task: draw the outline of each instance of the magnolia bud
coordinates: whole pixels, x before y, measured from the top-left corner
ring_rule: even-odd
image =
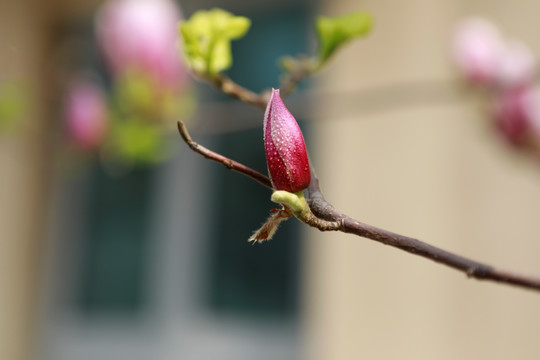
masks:
[[[471,18],[461,23],[456,29],[453,44],[453,56],[458,66],[467,80],[472,84],[481,85],[496,86],[504,90],[529,85],[533,80],[537,64],[532,51],[527,45],[517,40],[504,38],[493,24],[482,18]]]
[[[307,188],[310,183],[311,179],[308,157],[303,136],[301,131],[295,119],[285,106],[279,94],[279,90],[273,89],[265,112],[264,123],[264,140],[267,163],[271,181],[275,190],[284,190],[290,192],[298,192]]]
[[[498,72],[498,80],[501,87],[507,89],[519,87],[527,85],[533,82],[536,69],[536,60],[530,48],[525,44],[517,40],[510,40],[507,43],[501,56],[500,63],[500,68]]]
[[[105,138],[108,122],[107,106],[105,96],[101,88],[94,83],[88,80],[77,80],[71,85],[66,99],[65,108],[65,116],[70,137],[79,147],[89,149],[97,148]]]
[[[512,90],[502,94],[495,104],[495,117],[497,128],[507,141],[514,145],[519,146],[525,145],[531,138],[538,137],[540,133],[540,88],[526,87],[525,88]]]
[[[484,19],[478,18],[472,18],[464,21],[458,25],[454,34],[453,43],[453,56],[458,66],[467,80],[474,84],[485,84],[492,85],[496,78],[499,70],[500,57],[504,49],[504,42],[497,28],[490,22]]]
[[[177,26],[181,18],[181,10],[173,0],[108,0],[101,7],[97,17],[96,27],[98,43],[104,55],[108,66],[115,76],[125,75],[127,71],[135,71],[151,78],[158,86],[175,89],[182,87],[187,80],[187,73],[182,64],[178,52]]]

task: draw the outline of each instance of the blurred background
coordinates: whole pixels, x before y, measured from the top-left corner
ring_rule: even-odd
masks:
[[[469,279],[456,271],[373,242],[343,234],[321,233],[288,220],[270,243],[252,246],[246,240],[272,209],[268,190],[189,151],[174,131],[176,118],[184,118],[196,141],[260,171],[265,171],[261,112],[228,99],[205,84],[199,84],[175,64],[160,63],[157,74],[150,71],[160,51],[152,48],[142,63],[123,61],[139,51],[138,45],[157,42],[136,32],[122,16],[107,21],[111,3],[96,0],[0,1],[0,359],[78,360],[91,359],[506,359],[537,359],[540,355],[540,297],[534,292]],[[233,43],[234,67],[227,73],[240,84],[256,91],[278,86],[278,57],[316,51],[312,22],[316,15],[338,15],[351,10],[369,11],[377,21],[369,37],[351,44],[285,102],[301,124],[325,195],[336,207],[366,223],[414,237],[467,257],[528,274],[540,274],[540,162],[511,148],[498,134],[478,99],[461,82],[451,58],[451,38],[457,21],[472,15],[486,16],[505,33],[528,44],[536,57],[540,52],[537,35],[539,2],[430,0],[388,1],[238,1],[185,0],[159,13],[163,23],[217,6],[253,20],[247,37]],[[134,36],[106,42],[123,30],[107,30],[108,21],[125,26]],[[155,12],[138,9],[140,29],[153,27],[145,15]]]

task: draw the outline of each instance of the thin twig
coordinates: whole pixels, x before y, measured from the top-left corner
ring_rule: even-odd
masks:
[[[182,138],[191,149],[206,158],[222,164],[227,168],[241,173],[251,178],[264,186],[272,189],[272,185],[270,179],[266,176],[240,163],[230,159],[222,155],[208,149],[200,145],[193,140],[192,139],[185,125],[182,121],[178,121],[177,124],[178,130]]]
[[[269,97],[269,92],[256,93],[240,85],[224,74],[219,73],[210,77],[204,75],[204,79],[211,83],[219,90],[225,94],[246,103],[254,106],[264,111]],[[295,67],[293,71],[286,73],[280,85],[281,96],[285,97],[291,93],[303,80],[313,73],[314,68],[312,59],[306,57],[299,60],[295,60]]]
[[[461,256],[428,244],[419,240],[398,234],[363,223],[342,213],[331,204],[326,201],[321,191],[318,178],[312,168],[312,179],[307,191],[307,199],[311,210],[315,216],[326,221],[314,221],[308,224],[322,231],[334,230],[353,234],[379,242],[434,261],[448,266],[463,272],[469,277],[503,283],[540,291],[540,279],[518,274],[490,266]],[[182,138],[192,150],[208,159],[221,163],[229,169],[234,170],[251,178],[267,187],[272,188],[269,178],[253,169],[205,148],[192,140],[183,122],[179,121],[178,128]],[[340,225],[330,228],[324,228],[320,225],[329,221]]]
[[[218,90],[236,99],[254,106],[264,111],[267,103],[268,97],[263,94],[259,94],[255,93],[248,89],[238,84],[225,75],[220,73],[206,80],[210,81]]]
[[[458,91],[460,83],[447,79],[425,79],[417,81],[403,81],[365,87],[356,89],[338,90],[303,91],[294,95],[287,104],[289,109],[294,113],[296,119],[301,122],[337,121],[347,118],[353,113],[360,121],[367,120],[370,116],[410,109],[419,106],[449,106],[465,100],[465,91]],[[193,121],[199,125],[198,129],[206,134],[216,135],[256,128],[261,123],[253,120],[253,111],[246,111],[246,105],[240,102],[217,101],[215,102],[204,102],[198,109]],[[280,85],[280,97],[285,98],[283,90],[286,85]],[[326,106],[332,102],[335,106]],[[314,108],[313,104],[319,105]]]
[[[301,57],[297,59],[290,59],[293,69],[283,75],[280,86],[280,94],[282,98],[287,96],[294,91],[303,80],[312,75],[315,69],[314,60],[308,57]]]

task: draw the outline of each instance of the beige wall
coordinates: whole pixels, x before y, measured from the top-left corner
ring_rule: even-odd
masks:
[[[6,83],[16,84],[22,91],[25,108],[16,131],[0,135],[0,359],[21,360],[40,355],[33,353],[35,329],[40,282],[42,278],[45,223],[47,215],[46,209],[49,187],[56,127],[50,116],[52,107],[57,100],[55,93],[58,83],[55,73],[58,69],[55,63],[56,25],[66,18],[79,16],[95,8],[99,0],[89,0],[72,2],[61,0],[50,1],[30,0],[0,0],[0,86]]]
[[[47,183],[45,156],[43,144],[44,139],[43,134],[45,120],[42,116],[43,104],[39,94],[42,82],[43,50],[45,39],[42,8],[39,1],[24,0],[20,1],[0,1],[0,83],[14,83],[22,89],[27,106],[21,118],[22,123],[16,132],[0,135],[0,313],[0,359],[26,359],[30,354],[37,283],[39,269],[41,246],[43,185]]]
[[[350,215],[370,224],[425,240],[432,244],[478,260],[527,273],[540,275],[540,235],[538,215],[540,211],[540,164],[516,155],[495,136],[473,100],[464,96],[462,101],[434,103],[427,101],[418,105],[359,113],[352,103],[350,112],[335,98],[320,112],[341,114],[314,124],[314,156],[322,186],[328,200]],[[432,262],[371,241],[347,235],[308,230],[306,281],[306,359],[534,359],[540,357],[540,296],[536,293],[506,286],[470,280],[460,273]],[[367,40],[357,42],[336,57],[323,76],[322,84],[328,92],[350,91],[410,81],[451,79],[455,76],[448,58],[449,35],[456,20],[468,14],[486,14],[499,24],[507,34],[521,38],[533,46],[536,54],[540,54],[540,44],[537,39],[538,23],[532,16],[540,12],[539,2],[485,1],[338,1],[327,1],[325,13],[336,14],[353,9],[369,10],[376,17],[376,29]]]
[[[13,83],[22,91],[25,108],[16,131],[0,135],[0,359],[19,360],[32,356],[37,299],[42,267],[45,210],[51,165],[51,145],[54,138],[49,115],[49,107],[55,99],[50,95],[55,85],[52,71],[56,70],[51,61],[54,55],[50,50],[54,40],[53,15],[57,7],[65,9],[54,16],[68,14],[69,7],[62,7],[54,2],[34,0],[3,1],[0,5],[0,84]]]

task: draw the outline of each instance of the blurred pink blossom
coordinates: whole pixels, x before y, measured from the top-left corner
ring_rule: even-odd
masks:
[[[517,146],[524,146],[529,141],[540,136],[540,87],[525,87],[511,90],[502,94],[496,100],[494,107],[496,124],[498,129],[508,142]]]
[[[454,36],[452,50],[454,59],[468,81],[477,85],[484,85],[506,89],[524,86],[532,82],[536,68],[536,60],[531,50],[526,44],[514,39],[507,39],[502,36],[496,26],[487,20],[480,18],[471,18],[464,21],[457,26]]]
[[[94,83],[88,80],[77,80],[73,82],[68,91],[65,106],[65,115],[68,132],[72,140],[79,146],[86,149],[93,149],[98,147],[103,141],[105,137],[108,123],[107,106],[105,97],[101,88]]]
[[[520,41],[511,39],[507,42],[500,57],[499,69],[497,75],[500,87],[509,88],[524,86],[532,82],[536,68],[536,60],[531,50],[527,45]]]
[[[97,38],[108,65],[115,76],[121,76],[130,70],[141,71],[152,78],[158,86],[162,86],[168,89],[179,89],[185,81],[187,74],[181,62],[178,50],[179,45],[177,27],[181,17],[181,12],[178,6],[171,0],[109,0],[101,8],[97,17]]]
[[[493,82],[496,77],[499,70],[500,59],[504,48],[504,42],[498,30],[493,24],[486,20],[481,18],[471,18],[464,21],[457,26],[454,35],[452,47],[453,56],[457,64],[464,73],[465,77],[471,82],[475,84],[484,84]]]

